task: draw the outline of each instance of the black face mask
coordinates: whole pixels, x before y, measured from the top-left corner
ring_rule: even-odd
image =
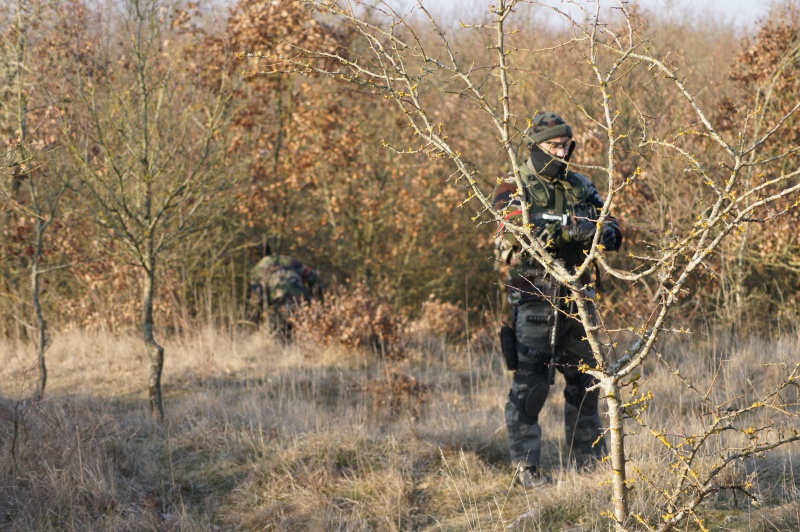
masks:
[[[552,178],[563,178],[567,165],[564,161],[568,161],[575,146],[575,142],[572,141],[563,161],[557,158],[545,151],[537,145],[532,145],[530,149],[530,162],[537,173],[544,176]]]

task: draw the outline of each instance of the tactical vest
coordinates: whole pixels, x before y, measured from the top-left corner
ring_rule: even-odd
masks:
[[[529,169],[526,165],[522,165],[520,175],[526,194],[526,200],[529,204],[529,214],[532,220],[541,214],[548,214],[560,216],[568,215],[569,224],[578,219],[588,218],[593,220],[597,218],[597,208],[587,201],[589,193],[585,177],[573,172],[568,172],[565,179],[549,180],[538,176]],[[585,257],[584,249],[580,244],[568,243],[553,251],[557,259],[562,259],[567,266],[572,266],[582,263]],[[538,264],[531,260],[525,265],[538,268]]]
[[[520,176],[525,192],[525,199],[528,203],[528,212],[532,223],[541,223],[541,214],[548,214],[563,217],[566,213],[570,224],[579,218],[597,219],[597,207],[589,202],[591,181],[583,175],[573,172],[567,172],[566,178],[552,180],[538,176],[525,164],[520,170]],[[544,271],[540,264],[530,257],[522,256],[522,262],[510,269],[507,283],[509,304],[519,304],[530,298],[537,299],[537,294],[546,293],[549,281],[544,279]],[[550,251],[557,259],[561,259],[567,267],[575,266],[583,262],[586,255],[582,245],[570,242]]]

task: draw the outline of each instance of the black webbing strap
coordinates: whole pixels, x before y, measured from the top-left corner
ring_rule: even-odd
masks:
[[[555,214],[559,216],[563,215],[566,212],[564,211],[565,191],[563,185],[559,187],[560,183],[554,187],[555,191]]]
[[[535,361],[530,362],[519,360],[517,362],[517,370],[533,371],[541,370],[541,364],[550,358],[549,354],[543,353],[541,351],[535,350],[519,342],[517,342],[516,348],[518,352],[529,356]]]

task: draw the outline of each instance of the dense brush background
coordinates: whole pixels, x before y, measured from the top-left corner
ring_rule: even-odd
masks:
[[[605,464],[581,475],[565,465],[561,386],[554,386],[542,417],[546,438],[543,461],[557,479],[553,487],[526,492],[515,485],[508,465],[503,410],[510,379],[499,356],[496,333],[505,311],[492,256],[492,227],[473,222],[463,191],[452,185],[446,160],[399,154],[380,145],[413,146],[413,137],[382,100],[324,78],[238,75],[258,66],[235,55],[241,51],[281,52],[282,39],[321,39],[342,46],[364,46],[348,29],[316,20],[301,2],[173,3],[164,8],[164,34],[157,44],[159,65],[178,79],[171,104],[183,109],[224,87],[231,103],[220,129],[212,172],[229,186],[217,186],[201,227],[163,252],[159,262],[155,333],[166,350],[164,424],[151,423],[146,401],[148,362],[136,330],[141,304],[141,278],[114,233],[95,225],[80,186],[67,190],[37,256],[28,175],[51,185],[81,172],[64,139],[92,147],[85,125],[92,120],[77,96],[78,78],[95,80],[99,105],[114,105],[114,93],[101,93],[130,74],[125,39],[109,37],[126,19],[116,3],[21,0],[0,5],[0,140],[6,152],[0,208],[0,528],[12,530],[268,529],[349,530],[464,529],[605,530],[610,497]],[[659,353],[692,377],[698,389],[721,390],[742,404],[779,377],[772,367],[796,360],[799,283],[797,209],[787,215],[734,236],[709,263],[710,274],[695,277],[674,321],[692,334],[665,340]],[[653,48],[681,66],[715,124],[734,136],[766,86],[771,91],[764,129],[800,99],[797,51],[800,41],[800,10],[789,3],[777,5],[748,33],[711,22],[664,20],[634,6],[641,32],[654,35]],[[759,504],[740,493],[723,490],[701,510],[707,525],[720,530],[800,530],[800,450],[796,444],[728,468],[732,483],[746,479]],[[627,253],[667,237],[670,227],[693,219],[694,188],[668,160],[631,151],[619,155],[620,178],[643,172],[616,207],[627,238],[614,264],[625,268]],[[293,255],[318,269],[330,291],[324,304],[304,308],[296,318],[296,341],[288,344],[246,323],[247,274],[266,236],[275,252]],[[531,115],[545,108],[561,112],[576,132],[580,163],[601,163],[606,144],[581,114],[564,112],[573,102],[535,73],[545,72],[580,96],[581,57],[565,48],[538,54],[518,72],[519,105]],[[433,107],[457,146],[470,156],[489,190],[507,165],[474,109],[444,97]],[[631,423],[632,512],[658,521],[655,486],[665,483],[670,456],[652,437],[638,437]],[[646,416],[660,427],[677,418],[689,429],[705,421],[663,364],[650,363],[640,389],[654,393]],[[35,255],[45,270],[40,301],[50,328],[45,400],[31,401],[37,377],[29,268]],[[603,310],[612,328],[633,324],[651,307],[649,287],[606,281]],[[692,122],[668,95],[665,83],[642,76],[630,78],[631,91],[646,86],[648,105],[662,134]],[[517,43],[536,50],[570,38],[566,29],[533,15],[518,19]],[[478,63],[486,59],[484,35],[452,28],[455,44]],[[800,124],[793,118],[769,149],[778,153],[799,144]],[[737,445],[738,434],[721,435],[699,461],[712,468],[715,450]],[[31,157],[21,160],[12,149],[23,141]],[[108,161],[97,152],[91,162],[99,171]],[[20,120],[34,125],[20,138]],[[25,84],[14,83],[24,62]],[[588,112],[600,107],[587,98]]]

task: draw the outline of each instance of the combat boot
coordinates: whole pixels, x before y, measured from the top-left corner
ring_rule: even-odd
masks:
[[[592,453],[573,453],[570,457],[570,463],[578,472],[589,473],[595,469],[597,465],[601,463],[603,457],[599,457]]]
[[[552,478],[548,475],[544,474],[537,466],[527,466],[529,467],[520,466],[517,470],[517,481],[524,487],[529,489],[547,484],[552,483]]]
[[[594,445],[587,445],[577,446],[570,452],[569,457],[571,465],[581,472],[591,472],[597,465],[601,463],[607,455],[607,451],[604,440],[601,440]]]

